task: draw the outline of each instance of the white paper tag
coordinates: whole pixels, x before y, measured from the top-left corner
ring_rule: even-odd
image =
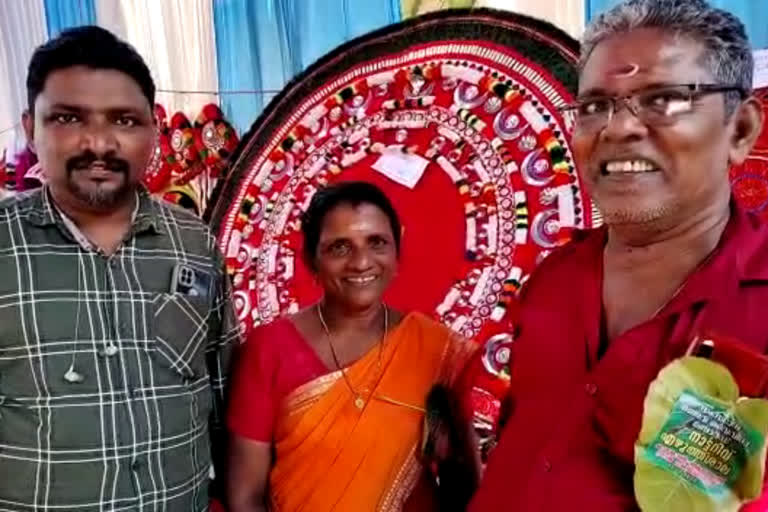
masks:
[[[576,221],[574,197],[569,185],[563,185],[557,188],[558,196],[558,204],[559,222],[561,227],[576,227]]]
[[[391,147],[373,164],[373,168],[394,181],[411,189],[414,188],[424,173],[430,161],[418,155],[405,153],[395,147]]]
[[[754,63],[753,86],[755,88],[760,88],[768,86],[768,49],[764,49],[762,50],[757,50],[753,52]]]

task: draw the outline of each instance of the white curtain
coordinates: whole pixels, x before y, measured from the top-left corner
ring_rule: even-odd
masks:
[[[10,160],[14,152],[24,147],[24,135],[20,125],[20,117],[27,105],[26,82],[28,64],[34,49],[47,40],[47,32],[43,0],[0,0],[0,158],[4,149],[8,149],[8,159]]]
[[[585,26],[585,5],[583,0],[477,0],[475,5],[479,7],[489,7],[511,11],[542,19],[556,25],[576,39],[580,38]]]
[[[147,62],[159,90],[190,91],[217,91],[218,85],[212,0],[95,0],[98,24],[110,30],[133,45]],[[193,94],[158,92],[157,101],[165,106],[170,117],[175,111],[183,111],[192,119],[206,103],[218,103],[218,97],[213,94]]]

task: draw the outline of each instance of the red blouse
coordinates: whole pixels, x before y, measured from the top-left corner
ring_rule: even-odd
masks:
[[[241,347],[233,375],[227,419],[228,428],[232,433],[256,441],[271,442],[276,413],[282,399],[298,387],[314,379],[331,372],[320,359],[317,354],[289,319],[281,318],[268,325],[260,326],[253,330],[249,338]]]

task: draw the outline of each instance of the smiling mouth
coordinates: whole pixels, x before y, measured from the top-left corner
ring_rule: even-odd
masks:
[[[636,175],[648,173],[659,172],[659,167],[652,161],[645,159],[627,159],[625,160],[609,160],[601,163],[600,168],[600,174],[603,176],[619,176]]]
[[[103,173],[105,174],[110,173],[114,173],[115,172],[111,170],[104,166],[94,165],[95,166],[91,166],[81,169],[81,170],[93,173]]]
[[[378,276],[363,276],[359,277],[347,277],[342,280],[354,286],[366,286],[372,283],[378,279]]]

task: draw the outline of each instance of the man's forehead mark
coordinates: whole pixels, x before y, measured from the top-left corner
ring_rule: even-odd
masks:
[[[613,77],[632,77],[645,69],[649,71],[658,67],[670,67],[676,65],[685,60],[689,53],[686,49],[682,49],[675,45],[661,45],[656,52],[655,58],[656,62],[650,63],[646,63],[644,66],[631,61],[627,62],[620,58],[619,60],[624,61],[617,64],[614,68],[609,71],[609,75]],[[679,43],[678,38],[673,41]]]
[[[615,68],[608,73],[612,76],[619,78],[630,77],[636,75],[639,71],[641,67],[637,64],[633,63],[627,63]]]
[[[642,66],[636,63],[630,62],[622,63],[612,69],[608,72],[609,76],[616,78],[626,78],[634,76],[644,70]],[[658,67],[671,67],[679,63],[685,59],[685,55],[679,52],[674,51],[668,52],[663,51],[658,53],[658,62],[650,68],[645,69],[647,72]]]

